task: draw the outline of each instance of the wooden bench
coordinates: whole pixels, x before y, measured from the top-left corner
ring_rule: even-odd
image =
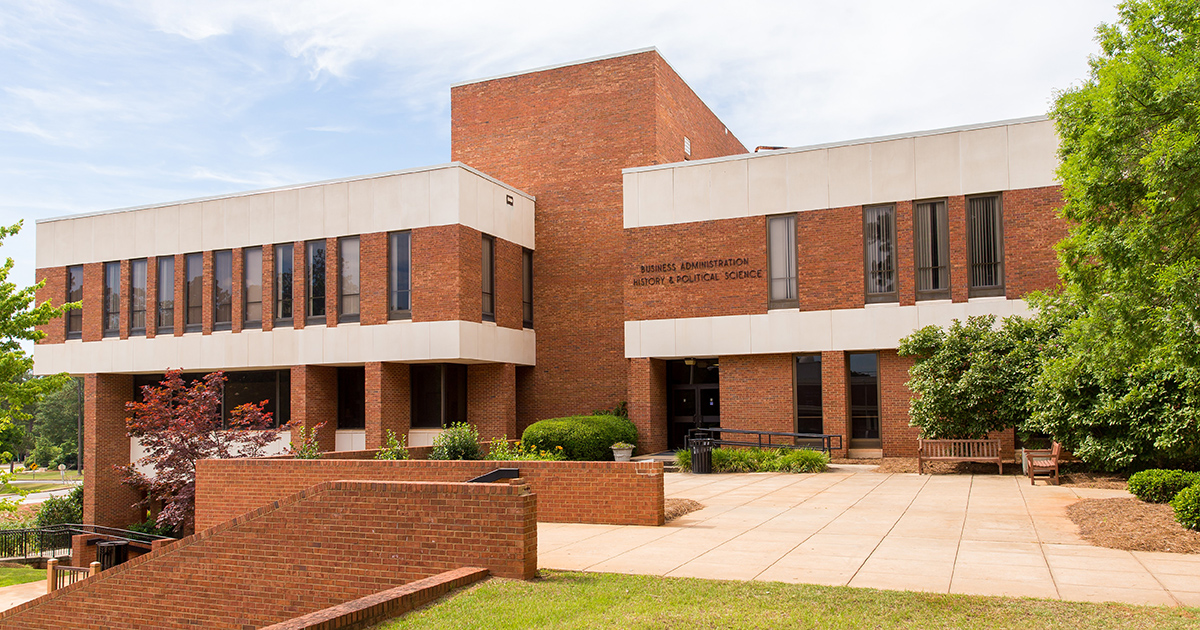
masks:
[[[1054,485],[1059,485],[1059,460],[1061,453],[1061,445],[1055,441],[1049,451],[1026,451],[1024,464],[1032,486],[1036,476],[1045,476],[1048,482]]]
[[[998,465],[1000,474],[1003,474],[1003,463],[1000,456],[1000,439],[918,439],[918,473],[923,475],[923,466],[925,461],[947,461],[993,463]]]

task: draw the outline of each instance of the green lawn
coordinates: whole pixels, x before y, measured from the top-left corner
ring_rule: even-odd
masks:
[[[22,584],[41,580],[46,581],[47,571],[42,569],[0,567],[0,587]]]
[[[378,626],[377,630],[424,628],[478,628],[482,629],[551,628],[677,629],[756,628],[975,628],[979,630],[1045,628],[1084,630],[1092,628],[1195,628],[1200,626],[1200,609],[1064,602],[1060,601],[901,592],[854,588],[760,582],[736,582],[607,574],[542,571],[544,579],[528,582],[494,579],[401,618]]]
[[[15,473],[14,479],[22,481],[43,480],[60,480],[60,471],[40,469],[29,473],[28,471]],[[66,479],[71,480],[81,479],[82,475],[79,471],[71,470],[65,471]],[[7,468],[0,467],[3,471],[7,472]]]

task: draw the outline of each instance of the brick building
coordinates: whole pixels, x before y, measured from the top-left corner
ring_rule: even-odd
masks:
[[[124,403],[171,367],[194,373],[227,370],[226,407],[264,398],[280,420],[321,428],[322,447],[340,450],[376,447],[389,428],[423,446],[448,422],[469,420],[486,436],[515,435],[536,419],[588,412],[628,401],[643,453],[677,447],[688,428],[700,425],[840,434],[856,455],[911,455],[915,436],[907,421],[906,361],[894,352],[899,338],[918,327],[978,313],[1024,313],[1023,293],[1055,283],[1053,244],[1066,230],[1053,211],[1061,199],[1053,177],[1057,142],[1050,122],[1039,118],[819,146],[750,153],[653,49],[648,49],[452,86],[452,160],[448,165],[41,221],[37,225],[37,275],[47,283],[38,299],[83,301],[84,308],[47,327],[48,338],[34,349],[37,373],[68,372],[85,377],[85,522],[122,526],[138,519],[127,507],[134,500],[110,471],[139,454],[124,430]]]

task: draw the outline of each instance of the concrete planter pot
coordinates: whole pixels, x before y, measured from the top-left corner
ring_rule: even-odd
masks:
[[[618,462],[630,462],[634,448],[613,448],[614,460]]]

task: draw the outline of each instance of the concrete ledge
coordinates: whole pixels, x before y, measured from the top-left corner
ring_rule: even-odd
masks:
[[[482,568],[464,567],[419,580],[365,597],[321,610],[264,628],[263,630],[336,630],[365,628],[414,609],[441,597],[452,591],[477,582],[487,577],[490,571]]]

